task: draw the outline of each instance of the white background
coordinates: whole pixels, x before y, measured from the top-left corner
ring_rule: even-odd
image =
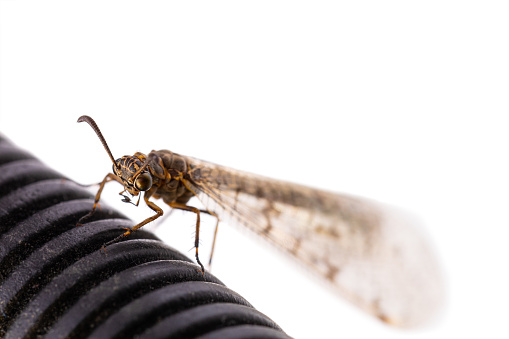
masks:
[[[447,338],[459,336],[507,337],[509,330],[507,315],[509,276],[509,159],[508,113],[509,69],[509,5],[507,1],[202,1],[184,2],[154,1],[0,1],[0,131],[54,168],[81,183],[99,182],[112,166],[91,128],[75,122],[82,113],[96,118],[115,156],[164,148],[239,169],[322,188],[364,196],[402,207],[420,218],[437,248],[448,283],[448,304],[435,324],[415,332],[391,329],[346,304],[275,251],[228,225],[221,226],[213,273],[297,338],[366,337],[394,338],[419,337]],[[186,251],[192,248],[194,217],[177,212],[157,230],[171,245]],[[105,191],[104,199],[138,221],[151,213],[146,206],[137,209],[119,202],[117,185]],[[214,222],[208,218],[202,237],[205,258]]]

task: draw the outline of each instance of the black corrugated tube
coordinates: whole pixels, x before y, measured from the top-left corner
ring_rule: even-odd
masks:
[[[5,338],[207,338],[289,338],[273,321],[253,308],[245,299],[227,288],[214,275],[198,273],[199,268],[184,255],[167,246],[151,233],[141,230],[133,233],[123,241],[108,246],[106,251],[100,249],[103,244],[124,232],[124,227],[134,224],[112,208],[103,207],[83,227],[76,227],[77,221],[91,210],[94,198],[87,190],[46,166],[29,154],[21,150],[0,135],[0,337]]]

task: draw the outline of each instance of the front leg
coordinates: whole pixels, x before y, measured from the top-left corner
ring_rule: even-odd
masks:
[[[90,212],[86,215],[80,218],[75,226],[79,226],[83,225],[84,220],[85,221],[93,215],[96,209],[99,205],[99,203],[100,197],[106,183],[113,180],[117,181],[122,184],[121,180],[115,175],[111,173],[108,173],[105,177],[100,184],[99,190],[96,194],[93,207],[91,212]]]
[[[125,228],[128,229],[124,233],[103,245],[103,248],[119,241],[133,232],[147,224],[155,220],[163,215],[163,210],[149,199],[153,194],[157,188],[156,186],[155,188],[145,192],[144,196],[144,200],[151,209],[156,212],[156,214],[148,218],[131,228]]]

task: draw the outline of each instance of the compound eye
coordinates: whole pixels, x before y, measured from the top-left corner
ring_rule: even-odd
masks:
[[[150,174],[148,173],[143,173],[138,176],[135,182],[135,188],[140,191],[145,191],[151,188],[152,184],[152,179]]]

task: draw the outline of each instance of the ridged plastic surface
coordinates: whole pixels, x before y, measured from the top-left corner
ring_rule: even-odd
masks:
[[[77,221],[91,210],[94,201],[91,193],[43,164],[26,152],[17,148],[0,135],[0,338],[200,338],[204,339],[253,338],[289,338],[271,319],[256,310],[243,298],[223,285],[219,280],[209,273],[201,274],[199,268],[184,255],[165,245],[152,234],[141,230],[133,233],[124,241],[108,246],[106,250],[100,250],[103,244],[124,232],[124,227],[133,226],[133,222],[114,210],[104,207],[81,227],[76,226]]]

